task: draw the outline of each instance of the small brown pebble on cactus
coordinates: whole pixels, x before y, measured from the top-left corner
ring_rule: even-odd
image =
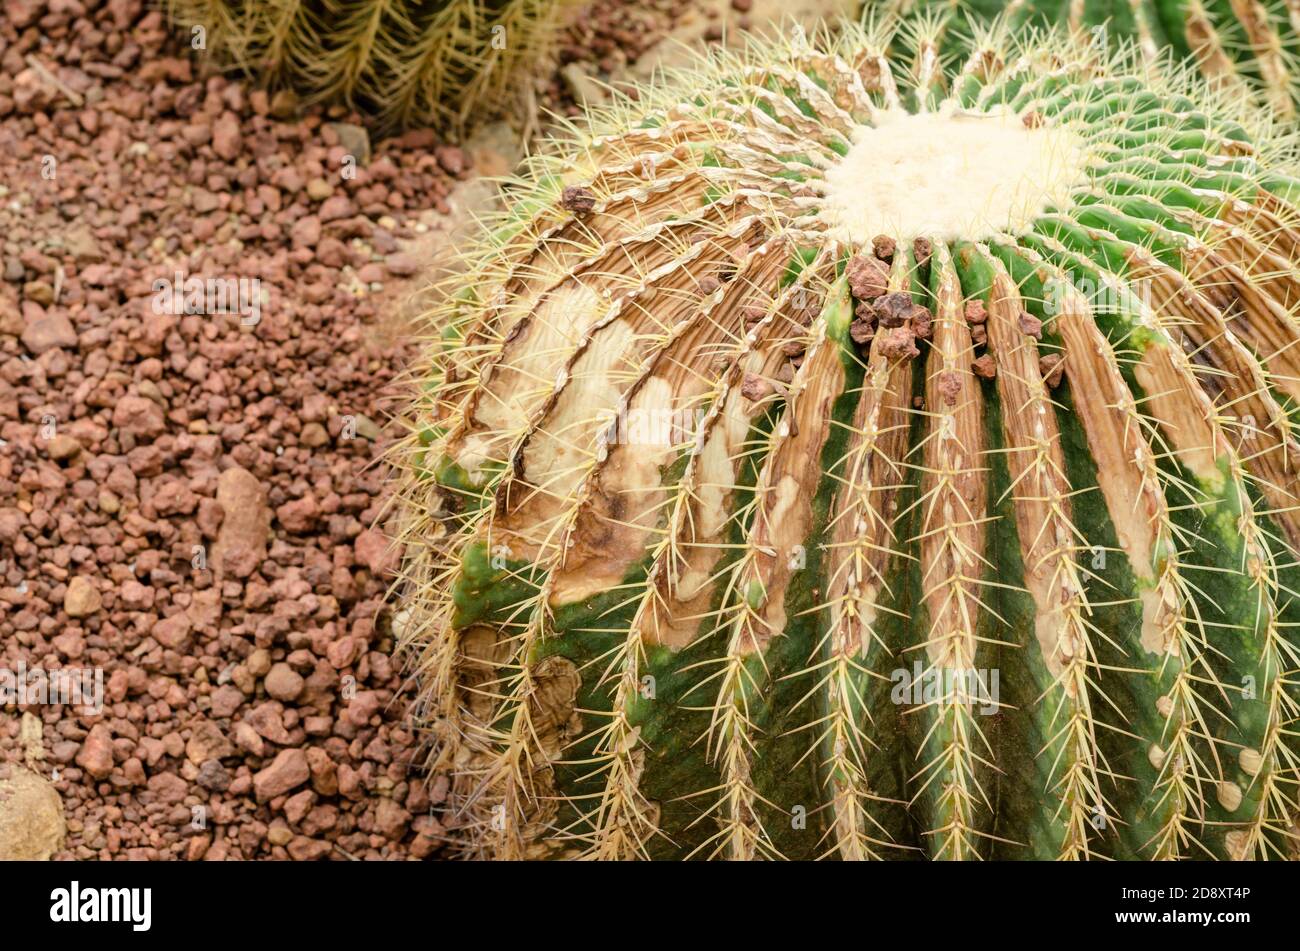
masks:
[[[984,324],[987,320],[987,311],[984,302],[978,299],[966,301],[964,308],[964,316],[967,323],[972,325],[979,324]]]
[[[1065,368],[1063,358],[1058,354],[1046,354],[1040,357],[1040,373],[1049,387],[1055,388],[1060,384]]]
[[[895,292],[883,296],[877,300],[874,306],[874,312],[879,323],[882,327],[889,328],[901,327],[911,315],[914,305],[911,295],[905,292]]]
[[[1042,334],[1042,321],[1025,311],[1021,311],[1018,318],[1018,324],[1021,331],[1027,335],[1035,338],[1041,340]]]
[[[747,326],[752,326],[761,322],[767,315],[767,309],[759,305],[752,305],[745,308],[742,313],[742,319]]]
[[[859,318],[851,322],[849,329],[850,336],[854,343],[861,345],[868,344],[873,338],[875,334],[875,328],[874,324],[867,320]]]
[[[996,374],[996,366],[993,358],[990,354],[985,354],[974,360],[971,365],[971,370],[976,376],[986,380],[991,380],[995,378]]]
[[[911,360],[918,356],[920,352],[916,347],[914,341],[914,335],[911,329],[905,326],[898,326],[886,329],[881,332],[880,349],[882,354],[889,360]]]
[[[875,236],[872,240],[873,253],[879,259],[885,262],[891,262],[896,252],[896,243],[893,238],[883,234]]]
[[[912,402],[913,409],[921,410],[925,410],[925,400],[923,396],[918,395],[913,397]]]
[[[722,281],[715,277],[710,275],[701,279],[699,283],[699,288],[700,294],[706,296],[715,292],[718,288],[722,286]]]
[[[794,358],[803,354],[807,348],[807,342],[801,339],[792,339],[784,343],[782,347],[782,352],[786,357]]]
[[[1045,120],[1041,113],[1036,110],[1032,110],[1022,115],[1022,122],[1027,129],[1036,129],[1042,126]]]
[[[961,390],[961,375],[955,371],[946,370],[939,373],[937,377],[937,384],[938,392],[948,406],[955,406]]]
[[[930,340],[932,336],[933,316],[929,308],[917,304],[912,310],[909,318],[911,327],[917,339]]]
[[[917,237],[913,243],[913,253],[918,267],[923,267],[927,265],[933,252],[932,249],[932,244],[930,240],[922,237]]]
[[[973,346],[980,347],[987,344],[987,332],[985,324],[975,324],[970,327],[970,335]]]
[[[861,301],[875,300],[885,294],[888,288],[889,272],[883,263],[877,259],[863,255],[856,255],[848,261],[845,272],[853,297]]]
[[[753,401],[761,400],[775,393],[776,389],[771,381],[754,374],[746,374],[741,387],[741,393],[747,399]]]
[[[593,211],[596,203],[594,194],[587,188],[580,186],[566,186],[563,190],[561,200],[562,207],[579,217],[584,217]]]

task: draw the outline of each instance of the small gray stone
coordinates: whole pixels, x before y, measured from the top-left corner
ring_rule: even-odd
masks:
[[[217,792],[224,792],[230,787],[232,780],[229,770],[224,767],[219,760],[210,759],[203,762],[199,769],[196,781],[202,788]]]
[[[361,126],[349,123],[333,122],[326,125],[337,134],[341,145],[349,155],[353,155],[359,165],[365,165],[369,162],[371,155],[371,146],[367,130]]]

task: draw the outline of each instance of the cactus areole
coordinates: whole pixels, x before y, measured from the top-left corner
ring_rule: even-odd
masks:
[[[406,559],[398,630],[415,666],[434,769],[451,773],[451,816],[466,853],[479,857],[964,859],[968,858],[1291,858],[1296,834],[1300,449],[1294,430],[1300,397],[1300,185],[1283,158],[1293,144],[1247,104],[1170,65],[1048,34],[1013,42],[994,29],[975,37],[970,58],[946,71],[924,29],[901,40],[882,27],[846,25],[832,39],[755,42],[592,117],[589,132],[510,183],[510,211],[489,226],[435,316],[440,335],[400,451]]]

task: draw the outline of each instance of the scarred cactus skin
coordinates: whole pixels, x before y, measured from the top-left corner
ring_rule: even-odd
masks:
[[[307,101],[341,102],[359,109],[382,131],[433,124],[455,133],[508,110],[529,87],[528,72],[549,50],[562,13],[572,0],[437,0],[431,3],[388,0],[363,0],[341,4],[325,0],[166,0],[172,20],[186,29],[203,28],[205,49],[222,64],[237,68],[274,88],[291,88]]]
[[[868,23],[810,41],[797,32],[701,64],[605,111],[508,185],[509,211],[488,226],[430,320],[436,331],[406,440],[395,451],[406,556],[396,628],[414,667],[433,768],[452,775],[450,821],[469,856],[635,858],[1286,858],[1295,835],[1300,446],[1293,429],[1300,392],[1300,185],[1287,162],[1293,142],[1240,98],[1207,88],[1193,69],[1097,49],[1066,35],[982,33],[967,60],[945,72],[933,38],[913,32],[905,59],[891,30]]]

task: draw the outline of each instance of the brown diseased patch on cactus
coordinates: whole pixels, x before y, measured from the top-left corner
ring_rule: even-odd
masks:
[[[719,298],[690,332],[681,335],[655,359],[651,372],[641,376],[621,401],[611,421],[601,466],[590,478],[562,559],[552,597],[559,603],[569,603],[615,586],[642,556],[651,530],[659,520],[666,493],[660,485],[667,469],[693,438],[693,412],[707,392],[711,364],[720,354],[717,341],[722,331],[729,329],[730,340],[741,340],[741,308],[746,298],[734,295]],[[767,287],[788,260],[788,249],[775,242],[749,255],[734,279],[757,288]]]

